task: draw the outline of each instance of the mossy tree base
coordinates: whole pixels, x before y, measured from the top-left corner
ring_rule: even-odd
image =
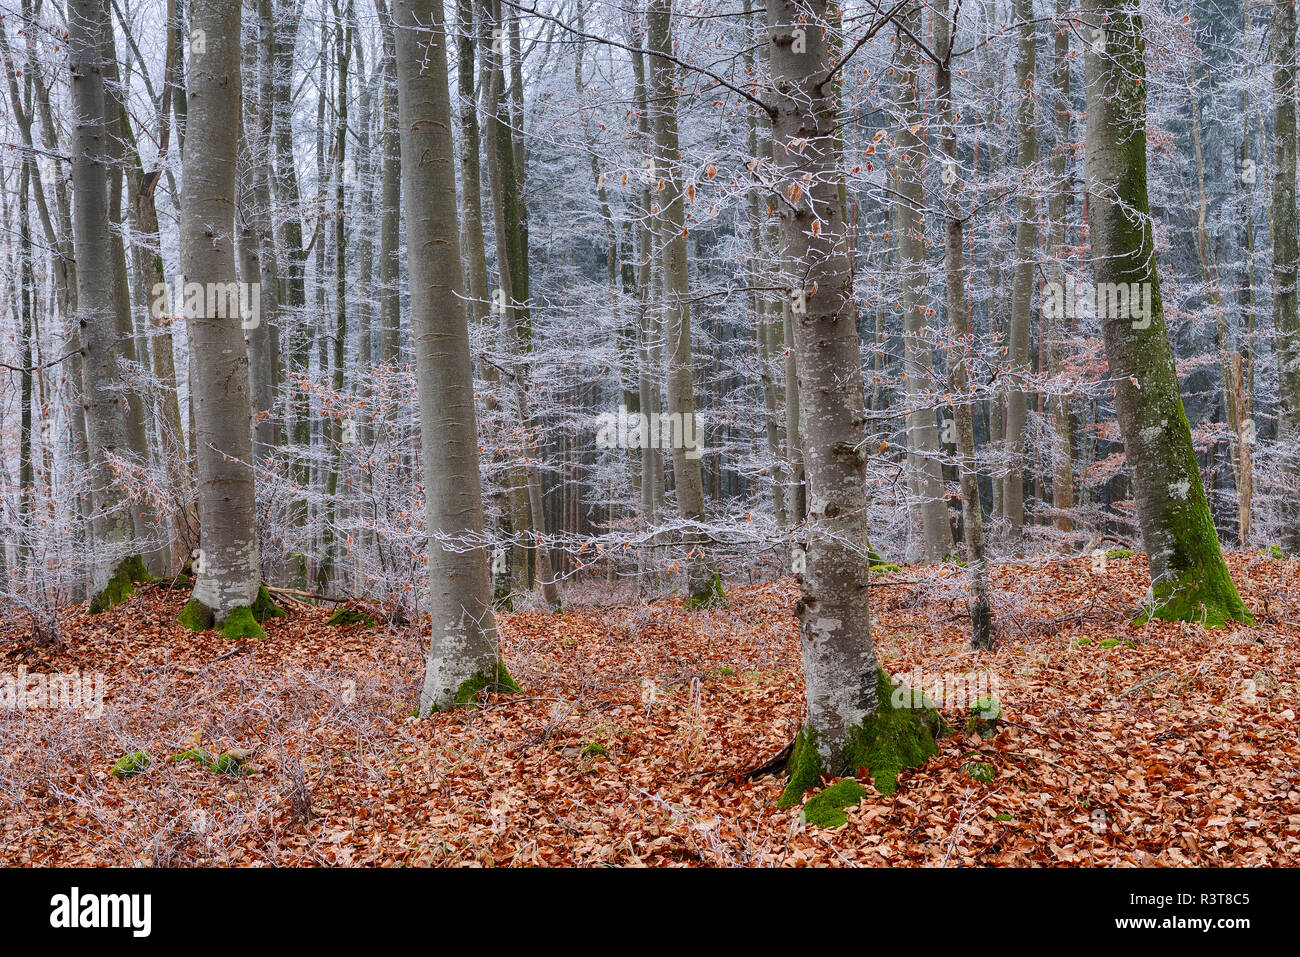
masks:
[[[454,707],[476,707],[481,692],[485,691],[508,694],[522,693],[522,689],[509,673],[502,661],[498,659],[493,670],[481,671],[460,685],[454,697]]]
[[[217,628],[218,633],[229,640],[250,639],[264,639],[266,635],[250,607],[241,607],[233,610],[228,616],[224,624]]]
[[[855,775],[863,768],[879,792],[887,795],[896,790],[898,775],[907,768],[918,767],[938,752],[934,736],[951,731],[933,707],[896,707],[893,703],[894,691],[889,674],[879,669],[877,685],[878,710],[859,725],[849,729],[847,746],[827,762],[818,749],[816,729],[804,728],[798,733],[787,763],[789,781],[778,802],[778,807],[787,808],[798,803],[806,791],[818,787],[823,773],[835,776]],[[904,702],[924,702],[923,696],[906,693],[898,697]]]
[[[216,630],[227,639],[238,640],[243,638],[264,639],[266,635],[259,623],[274,618],[287,617],[287,612],[273,601],[265,585],[261,585],[253,605],[234,609],[218,628],[213,610],[197,599],[191,598],[186,604],[178,617],[179,624],[193,631]]]
[[[136,584],[153,582],[153,578],[146,569],[142,557],[137,554],[125,559],[119,564],[103,589],[92,598],[89,609],[90,614],[97,614],[108,610],[126,601],[136,593]]]
[[[833,828],[847,823],[845,809],[857,805],[869,792],[853,778],[842,780],[818,793],[805,804],[801,812],[801,820],[810,826],[821,828]]]
[[[728,601],[722,586],[720,576],[715,572],[710,579],[707,586],[689,596],[683,605],[686,610],[693,610],[713,608],[722,608],[727,606]]]
[[[287,612],[273,600],[267,587],[263,584],[259,586],[258,593],[251,608],[254,617],[259,623],[275,618],[287,617]]]
[[[1224,563],[1220,559],[1197,573],[1185,576],[1180,582],[1158,582],[1153,586],[1152,605],[1134,621],[1134,625],[1143,625],[1154,619],[1198,623],[1213,628],[1223,627],[1231,621],[1254,626],[1255,620],[1242,601]]]

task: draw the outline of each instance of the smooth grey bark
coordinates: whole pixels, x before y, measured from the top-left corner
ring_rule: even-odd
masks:
[[[895,87],[899,118],[894,132],[897,193],[895,210],[903,318],[906,425],[909,479],[920,518],[922,559],[932,563],[950,557],[955,547],[947,505],[938,428],[930,383],[934,373],[934,352],[925,308],[926,257],[923,179],[924,143],[918,134],[924,123],[918,91],[918,58],[914,44],[900,34]],[[899,16],[913,35],[920,35],[920,6],[915,6]]]
[[[685,190],[683,186],[678,131],[675,83],[676,66],[661,55],[672,51],[671,0],[650,0],[647,9],[649,64],[648,100],[654,144],[654,201],[658,207],[656,216],[662,262],[668,368],[666,396],[670,423],[682,424],[671,437],[671,454],[679,517],[694,527],[705,522],[703,480],[700,459],[703,448],[697,440],[702,429],[696,419],[691,344],[691,314]],[[687,550],[686,567],[688,602],[710,604],[721,592],[713,562],[701,534],[689,527],[682,537]]]
[[[406,233],[410,263],[412,342],[416,363],[429,561],[431,640],[420,704],[421,714],[454,707],[467,681],[499,686],[505,673],[498,653],[486,553],[472,372],[462,295],[463,289],[451,113],[442,0],[397,0],[393,9]]]
[[[259,461],[266,459],[281,441],[275,407],[278,366],[273,330],[279,320],[279,271],[270,218],[271,194],[272,123],[274,107],[273,81],[274,57],[274,17],[272,0],[256,0],[258,42],[245,57],[252,68],[255,96],[251,98],[243,126],[245,151],[241,153],[242,171],[238,215],[238,246],[241,280],[249,285],[257,284],[260,300],[257,324],[248,329],[245,336],[249,362],[254,429],[254,453]]]
[[[141,355],[147,347],[135,325],[131,299],[125,240],[129,225],[123,207],[123,189],[128,146],[131,136],[124,103],[120,97],[122,87],[116,50],[116,35],[110,23],[105,39],[104,79],[109,185],[110,258],[116,290],[113,300],[119,346],[130,371],[122,379],[122,396],[125,405],[127,449],[137,462],[150,463],[145,397],[140,391],[137,369],[148,368]],[[132,499],[131,510],[136,538],[142,543],[146,564],[161,574],[166,559],[158,544],[167,536],[153,508],[140,495]]]
[[[956,24],[950,21],[948,0],[938,0],[935,4],[935,47],[939,60],[935,67],[936,101],[940,124],[940,148],[945,163],[953,173],[944,177],[944,246],[946,307],[952,342],[948,363],[964,536],[969,583],[968,608],[971,625],[971,647],[978,649],[992,648],[994,639],[988,589],[988,573],[974,425],[974,400],[968,367],[974,357],[974,344],[965,291],[964,234],[965,215],[960,200],[961,177],[957,174],[958,146],[952,88],[952,55]]]
[[[248,359],[239,311],[205,294],[201,316],[186,310],[190,346],[197,454],[201,550],[193,596],[221,628],[236,611],[251,606],[260,586],[252,453],[251,412]],[[184,153],[181,207],[181,266],[187,283],[201,283],[205,289],[228,288],[238,280],[235,257],[235,185],[238,131],[241,122],[240,5],[217,0],[193,0],[189,10],[192,29],[203,33],[205,45],[190,58],[187,147]]]
[[[492,200],[500,288],[502,341],[511,366],[508,373],[517,414],[524,434],[520,451],[521,465],[515,469],[526,495],[527,509],[517,509],[516,514],[528,520],[518,522],[517,531],[526,528],[533,543],[536,576],[545,602],[552,610],[561,607],[557,579],[551,564],[550,547],[546,540],[546,522],[537,438],[538,423],[531,410],[529,371],[522,357],[531,350],[527,276],[528,247],[520,185],[522,173],[514,166],[522,154],[517,148],[510,127],[510,109],[505,88],[506,64],[495,43],[485,46],[488,107],[488,133],[487,162]],[[503,23],[500,2],[491,0],[489,14],[491,24]]]
[[[660,299],[654,292],[654,266],[657,256],[653,225],[650,176],[646,176],[637,197],[637,248],[638,262],[636,274],[637,295],[638,405],[644,414],[660,413],[662,409],[660,370],[662,366],[662,342],[661,325],[656,312]],[[641,442],[641,520],[653,525],[664,503],[664,464],[659,443]],[[634,51],[631,55],[634,75],[634,102],[638,119],[638,134],[643,153],[643,163],[654,154],[648,107],[645,59],[642,53]],[[631,36],[633,46],[640,47],[640,36]]]
[[[808,496],[806,563],[797,610],[808,711],[796,750],[812,741],[819,759],[814,766],[834,775],[845,773],[852,733],[880,708],[878,666],[870,635],[869,589],[870,571],[864,545],[868,536],[864,388],[854,310],[846,224],[839,186],[841,175],[835,145],[840,116],[828,78],[834,55],[819,26],[829,14],[827,0],[767,0],[776,193],[780,204],[781,274],[792,300],[801,304],[793,320]],[[793,767],[791,788],[808,787]]]
[[[1027,381],[1031,371],[1029,358],[1031,314],[1034,280],[1034,259],[1038,239],[1036,199],[1027,185],[1019,194],[1016,206],[1015,250],[1012,268],[1012,294],[1008,336],[1008,363],[1005,421],[1006,474],[1003,489],[1002,512],[1012,546],[1018,547],[1025,520],[1024,500],[1025,440],[1028,406]],[[1016,65],[1016,94],[1017,166],[1023,183],[1027,183],[1029,170],[1038,160],[1034,81],[1036,69],[1036,24],[1032,17],[1032,0],[1015,0],[1015,18],[1020,24]]]
[[[335,396],[344,397],[346,384],[345,347],[348,337],[349,297],[346,210],[346,169],[349,126],[349,101],[348,92],[354,28],[349,16],[340,9],[338,0],[333,0],[336,96],[334,107],[337,124],[334,146],[331,153],[335,208],[333,238],[335,293],[335,323],[330,352],[330,387]],[[337,558],[336,528],[339,502],[337,492],[346,464],[342,421],[331,415],[322,423],[329,464],[324,476],[325,503],[321,526],[320,558],[316,578],[320,590],[327,591],[334,577]]]
[[[401,192],[401,165],[399,128],[397,121],[398,101],[394,44],[391,22],[384,0],[376,0],[383,39],[383,105],[382,162],[380,200],[380,228],[378,262],[379,306],[379,362],[396,367],[400,360],[400,291],[398,287],[399,265],[397,254],[399,242]]]
[[[779,528],[787,528],[788,519],[786,507],[778,403],[771,344],[770,314],[776,311],[761,288],[766,275],[765,254],[776,250],[765,250],[764,243],[766,237],[765,222],[766,204],[775,200],[767,196],[760,197],[760,190],[752,189],[747,200],[750,258],[748,274],[752,288],[751,299],[754,316],[754,337],[764,418],[764,432],[770,465],[773,502],[773,516]],[[753,164],[772,155],[771,119],[769,115],[751,108],[747,114],[747,148]],[[753,73],[755,62],[753,52],[746,51],[743,61],[747,75]],[[751,0],[744,0],[745,19],[748,24],[753,16]],[[765,30],[761,23],[755,23],[757,31]]]
[[[1047,243],[1050,256],[1050,279],[1064,287],[1068,216],[1071,203],[1071,187],[1067,165],[1067,149],[1071,133],[1070,64],[1069,60],[1071,27],[1068,22],[1069,0],[1057,0],[1056,9],[1052,80],[1055,97],[1054,112],[1056,139],[1049,162],[1049,172],[1054,185],[1048,204],[1049,234]],[[1074,486],[1074,459],[1069,396],[1064,394],[1049,395],[1047,402],[1052,431],[1052,500],[1055,527],[1062,533],[1073,530]],[[1049,372],[1056,374],[1063,369],[1065,357],[1064,345],[1068,330],[1060,317],[1054,317],[1048,319],[1046,353]]]
[[[125,345],[119,334],[120,297],[124,290],[115,269],[110,226],[110,186],[109,99],[105,87],[111,26],[107,7],[95,0],[70,0],[68,7],[68,38],[73,108],[77,117],[72,137],[73,217],[73,244],[77,267],[78,328],[83,382],[82,393],[89,456],[93,546],[90,574],[91,611],[109,608],[120,596],[108,593],[109,581],[126,569],[143,572],[131,501],[112,474],[108,458],[131,453],[129,399],[121,377]]]

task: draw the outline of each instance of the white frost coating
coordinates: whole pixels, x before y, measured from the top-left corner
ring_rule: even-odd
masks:
[[[1186,499],[1191,485],[1190,480],[1185,479],[1171,483],[1168,487],[1171,497],[1178,499]]]

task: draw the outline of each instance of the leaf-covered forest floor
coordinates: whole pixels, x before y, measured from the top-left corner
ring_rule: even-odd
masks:
[[[874,635],[883,666],[893,674],[986,671],[995,676],[1004,719],[998,736],[941,738],[938,754],[885,798],[873,791],[838,830],[802,826],[798,808],[777,810],[781,777],[743,778],[792,739],[803,710],[793,582],[734,587],[726,610],[700,612],[570,588],[563,615],[523,612],[499,615],[505,659],[525,694],[490,697],[481,708],[414,720],[425,640],[414,628],[325,627],[330,609],[293,604],[291,617],[269,622],[267,640],[235,645],[213,633],[193,634],[173,624],[185,595],[153,588],[100,617],[65,609],[61,650],[37,649],[19,633],[0,634],[0,672],[103,672],[108,685],[100,718],[62,710],[0,710],[0,862],[51,865],[841,865],[1300,865],[1300,749],[1296,711],[1300,644],[1300,563],[1240,553],[1229,558],[1237,585],[1260,625],[1214,631],[1188,624],[1127,625],[1147,585],[1142,556],[1095,565],[1091,559],[1000,566],[994,571],[999,648],[979,655],[965,649],[961,568],[909,567],[880,579],[873,591]],[[169,756],[195,748],[247,757],[240,774],[224,774]],[[132,777],[110,776],[114,761],[134,750],[148,752],[153,763]],[[991,765],[992,781],[972,780],[971,764]],[[948,722],[964,727],[962,709],[947,708]]]

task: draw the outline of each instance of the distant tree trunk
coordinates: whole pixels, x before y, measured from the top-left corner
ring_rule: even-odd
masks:
[[[272,96],[274,101],[272,121],[274,160],[273,191],[277,207],[282,211],[277,218],[278,245],[282,251],[283,296],[281,300],[284,321],[281,340],[288,385],[285,418],[287,437],[295,455],[292,474],[299,491],[289,510],[288,526],[295,540],[287,544],[281,560],[288,579],[305,588],[308,582],[305,554],[310,550],[309,509],[305,490],[312,488],[311,449],[312,435],[311,400],[304,381],[309,372],[310,330],[304,314],[306,303],[306,254],[303,235],[302,204],[295,157],[292,96],[296,41],[303,0],[274,0],[274,19]]]
[[[1006,381],[1005,445],[1007,453],[1007,473],[1004,481],[1003,514],[1007,523],[1007,533],[1014,547],[1019,548],[1025,520],[1024,503],[1025,432],[1028,408],[1027,381],[1030,374],[1030,333],[1034,278],[1034,261],[1038,240],[1036,198],[1028,185],[1029,170],[1039,159],[1035,109],[1036,34],[1037,24],[1033,19],[1032,0],[1016,0],[1015,18],[1020,24],[1016,66],[1016,89],[1017,167],[1022,188],[1017,203],[1011,310],[1008,336],[1009,376]]]
[[[254,418],[255,454],[263,461],[282,440],[275,407],[279,363],[276,336],[279,320],[279,268],[270,218],[274,100],[274,23],[273,0],[256,0],[258,41],[250,62],[255,65],[255,107],[250,112],[253,122],[247,132],[251,190],[240,214],[241,242],[247,242],[249,254],[256,260],[256,269],[250,269],[244,281],[259,283],[260,303],[256,325],[250,325],[247,337]]]
[[[383,0],[376,0],[383,36],[384,83],[380,225],[378,265],[380,337],[379,361],[394,368],[400,361],[400,290],[398,286],[399,264],[397,258],[399,239],[401,191],[400,143],[397,119],[398,100],[391,21]]]
[[[1252,381],[1256,298],[1254,280],[1255,263],[1254,202],[1253,198],[1255,177],[1251,155],[1250,116],[1251,112],[1249,92],[1242,92],[1242,134],[1240,189],[1244,195],[1241,280],[1238,291],[1238,304],[1241,317],[1241,336],[1237,350],[1231,357],[1234,388],[1239,389],[1238,404],[1238,445],[1240,450],[1241,478],[1238,488],[1238,512],[1241,547],[1246,547],[1253,530],[1254,471],[1253,457],[1256,435],[1254,423],[1254,393]],[[1245,174],[1247,162],[1251,164],[1252,173],[1248,178]]]
[[[229,638],[264,636],[252,609],[259,596],[259,559],[252,454],[250,390],[248,360],[240,318],[238,290],[234,222],[237,131],[241,122],[240,30],[241,6],[220,0],[192,0],[191,27],[203,37],[204,49],[191,60],[188,146],[184,153],[181,207],[181,263],[186,282],[203,285],[201,315],[193,315],[187,301],[186,317],[191,351],[191,385],[195,399],[201,542],[193,596],[180,621],[195,630],[215,625]],[[260,616],[266,615],[268,601],[258,603]]]
[[[1192,140],[1196,166],[1197,197],[1196,214],[1197,218],[1196,245],[1198,258],[1207,286],[1206,299],[1214,314],[1221,380],[1221,395],[1228,432],[1228,449],[1239,506],[1244,502],[1244,511],[1239,508],[1239,539],[1243,544],[1250,531],[1249,517],[1251,490],[1249,443],[1244,417],[1250,415],[1245,407],[1239,357],[1233,349],[1217,259],[1208,227],[1208,199],[1205,186],[1205,164],[1200,132],[1200,110],[1194,95],[1191,99],[1192,123]]]
[[[951,57],[955,23],[950,23],[948,0],[937,0],[935,7],[935,45],[940,60],[935,71],[937,106],[940,123],[940,145],[946,169],[941,179],[944,183],[946,307],[952,339],[949,369],[960,494],[969,583],[968,606],[971,623],[971,647],[978,649],[991,649],[994,640],[988,591],[988,574],[974,426],[974,404],[968,367],[975,353],[965,294],[966,272],[963,256],[963,225],[965,221],[959,197],[961,180],[957,170],[958,146],[952,90]]]
[[[424,489],[429,546],[431,641],[420,704],[422,715],[471,702],[480,688],[516,689],[499,657],[483,534],[484,530],[473,379],[462,294],[463,290],[449,88],[442,0],[396,0],[393,13],[407,247],[410,260],[412,340],[416,360]]]
[[[1271,32],[1274,62],[1274,159],[1272,205],[1273,228],[1274,320],[1278,338],[1279,389],[1279,439],[1283,447],[1282,466],[1285,484],[1283,495],[1282,547],[1290,554],[1300,554],[1300,311],[1297,306],[1297,262],[1300,258],[1297,235],[1296,182],[1297,144],[1296,93],[1296,17],[1294,0],[1280,0],[1273,8]]]
[[[105,90],[110,24],[107,7],[95,0],[70,0],[68,7],[68,36],[73,108],[80,120],[73,126],[72,153],[74,250],[76,259],[79,338],[82,359],[83,399],[93,501],[93,550],[90,579],[91,613],[103,611],[126,599],[133,591],[132,582],[147,579],[135,531],[130,500],[112,475],[107,456],[129,454],[129,411],[126,395],[121,389],[121,361],[124,357],[118,326],[118,299],[123,289],[116,281],[110,232],[108,100]]]
[[[511,383],[520,424],[525,434],[520,452],[521,464],[514,472],[526,496],[527,509],[519,508],[517,530],[528,529],[534,548],[536,572],[546,604],[554,610],[560,607],[558,584],[551,564],[550,545],[545,541],[546,523],[541,475],[538,463],[540,448],[531,407],[528,370],[521,357],[531,350],[531,324],[528,314],[528,249],[519,173],[514,166],[519,157],[511,132],[505,86],[506,71],[499,43],[500,32],[488,48],[489,141],[487,156],[497,242],[497,255],[503,300],[500,309],[507,357],[512,361]],[[492,3],[491,23],[503,23],[499,0]]]
[[[655,146],[652,201],[658,205],[657,217],[663,267],[668,356],[667,397],[675,489],[680,519],[696,527],[705,521],[700,432],[695,410],[691,342],[690,282],[686,240],[687,224],[678,135],[675,65],[662,56],[649,57],[649,97]],[[685,531],[688,604],[694,606],[711,605],[726,599],[703,537],[692,527]],[[648,50],[668,54],[672,50],[671,0],[650,0],[647,10]]]
[[[330,388],[337,397],[343,397],[346,383],[345,367],[349,309],[346,211],[347,145],[349,127],[348,84],[351,63],[353,26],[349,23],[345,26],[338,0],[333,0],[337,126],[332,158],[335,195],[334,233],[335,323],[330,362],[331,374]],[[334,577],[337,558],[336,529],[338,510],[338,490],[346,459],[343,421],[331,415],[323,423],[329,463],[324,482],[325,502],[322,525],[320,562],[317,573],[318,589],[327,591]]]
[[[131,135],[121,91],[115,33],[111,25],[106,36],[105,81],[105,101],[109,172],[109,210],[111,245],[111,261],[116,289],[114,299],[119,347],[126,362],[136,367],[123,380],[126,420],[127,449],[139,463],[151,462],[146,419],[146,402],[139,388],[138,369],[147,369],[147,362],[142,354],[145,346],[135,327],[130,294],[130,279],[127,266],[125,239],[127,222],[123,207],[123,188],[127,146]],[[159,525],[154,509],[142,498],[137,498],[131,505],[135,534],[143,547],[146,565],[158,573],[164,573],[165,557],[158,548],[166,533]]]
[[[749,226],[750,259],[749,276],[752,290],[751,299],[754,315],[754,334],[764,415],[764,429],[770,466],[773,501],[773,516],[778,527],[784,529],[788,523],[786,507],[776,380],[773,370],[769,316],[771,305],[761,287],[767,274],[766,256],[775,250],[764,249],[766,204],[770,200],[756,189],[751,189],[747,203]],[[772,155],[770,116],[749,107],[747,115],[748,152],[752,162],[757,163]],[[753,74],[754,56],[747,50],[744,59],[747,74]],[[745,0],[744,7],[746,24],[753,18],[752,0]],[[766,29],[761,22],[754,25],[759,33]]]
[[[1052,78],[1055,96],[1056,141],[1049,163],[1053,189],[1048,205],[1049,230],[1048,251],[1051,257],[1051,279],[1063,287],[1066,275],[1063,261],[1067,253],[1067,219],[1071,198],[1071,185],[1068,173],[1068,150],[1071,128],[1070,73],[1070,43],[1069,0],[1057,0]],[[1073,531],[1074,487],[1074,460],[1069,396],[1062,391],[1048,397],[1048,408],[1052,431],[1052,500],[1055,526],[1059,532]],[[1052,374],[1063,372],[1065,357],[1064,345],[1068,331],[1060,317],[1050,318],[1047,327],[1047,365]]]
[[[1095,283],[1099,289],[1118,289],[1121,282],[1142,302],[1150,291],[1150,310],[1105,317],[1101,321],[1118,417],[1152,577],[1153,617],[1221,625],[1230,620],[1254,623],[1237,593],[1224,562],[1200,475],[1165,322],[1155,264],[1154,236],[1147,195],[1145,71],[1141,16],[1119,0],[1085,0],[1084,21],[1090,39],[1085,58],[1087,112],[1086,169]]]
[[[654,267],[656,248],[652,226],[652,177],[646,176],[637,197],[638,240],[637,245],[638,263],[636,277],[638,297],[638,405],[644,415],[657,414],[662,411],[662,396],[660,387],[661,347],[660,326],[653,311],[660,298],[654,294]],[[653,525],[664,502],[664,464],[658,443],[641,441],[641,519]],[[634,101],[638,116],[638,132],[643,150],[642,163],[652,156],[653,147],[648,108],[645,60],[643,54],[634,51],[631,55],[634,75]],[[641,37],[633,36],[633,43],[639,47]]]
[[[954,553],[954,542],[947,506],[938,429],[930,384],[934,370],[934,351],[925,309],[925,229],[923,179],[924,150],[918,129],[924,122],[918,95],[917,53],[912,42],[900,33],[895,75],[900,123],[895,131],[897,190],[896,226],[899,256],[905,354],[906,422],[909,474],[922,524],[922,558],[928,562],[940,561]],[[915,36],[920,34],[920,6],[915,6],[899,16]]]
[[[838,156],[834,146],[840,119],[830,75],[834,64],[832,49],[818,27],[830,13],[828,0],[767,0],[773,97],[771,115],[781,213],[782,273],[794,299],[803,305],[794,321],[809,497],[806,567],[796,610],[800,625],[807,714],[788,762],[790,780],[780,802],[783,807],[797,803],[804,791],[819,786],[822,773],[839,776],[867,767],[881,792],[892,792],[900,769],[921,763],[935,751],[931,731],[922,724],[933,712],[892,708],[891,679],[879,668],[870,636],[869,594],[870,570],[865,550],[868,528],[863,383]]]

